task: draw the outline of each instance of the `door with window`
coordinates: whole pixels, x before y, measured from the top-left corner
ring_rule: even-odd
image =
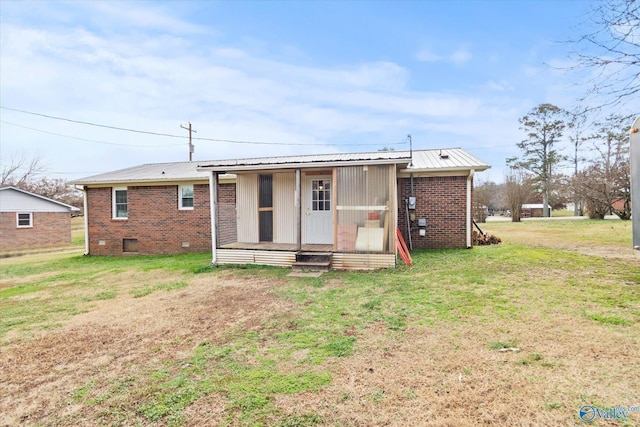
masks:
[[[333,244],[333,223],[332,194],[333,190],[332,181],[330,176],[313,176],[307,178],[306,192],[307,190],[305,216],[306,214],[306,243],[311,244]]]

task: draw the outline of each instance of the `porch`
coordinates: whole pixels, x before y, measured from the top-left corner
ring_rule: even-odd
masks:
[[[219,246],[217,250],[217,261],[221,264],[253,264],[283,267],[292,267],[296,262],[296,255],[303,253],[309,253],[330,254],[331,262],[331,268],[339,270],[368,270],[393,267],[396,265],[396,255],[392,253],[366,253],[338,252],[333,250],[333,245],[327,244],[303,244],[299,251],[296,244],[266,242],[256,243],[247,243],[235,242]]]
[[[263,250],[266,251],[289,251],[298,252],[297,244],[293,243],[279,243],[271,242],[249,243],[234,242],[229,244],[221,245],[219,249]],[[306,252],[333,252],[333,245],[329,244],[302,244],[300,250]]]

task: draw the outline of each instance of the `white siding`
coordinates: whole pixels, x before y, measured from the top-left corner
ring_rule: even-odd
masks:
[[[296,234],[295,211],[295,173],[275,173],[273,177],[274,207],[274,234],[273,239],[274,243],[296,243],[295,232]]]
[[[294,264],[296,255],[295,252],[283,251],[240,250],[228,249],[218,249],[218,259],[217,260],[219,264],[248,264],[265,265],[285,267],[290,267]]]
[[[259,236],[258,229],[258,181],[257,174],[240,174],[237,176],[236,191],[237,217],[237,241],[245,243],[258,243]]]
[[[332,256],[332,268],[339,270],[371,270],[375,269],[395,267],[396,259],[395,254],[370,254],[340,253],[334,253]]]
[[[0,212],[70,212],[71,209],[67,207],[45,199],[8,188],[0,191]]]

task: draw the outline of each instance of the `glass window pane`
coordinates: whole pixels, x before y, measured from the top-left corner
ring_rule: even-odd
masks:
[[[126,203],[127,201],[127,191],[125,190],[116,190],[116,203]]]
[[[30,226],[31,224],[31,215],[27,213],[25,214],[18,214],[18,225],[21,226]]]
[[[127,209],[127,190],[115,190],[115,218],[128,218]]]
[[[194,192],[193,186],[185,186],[183,187],[182,188],[182,197],[185,198],[193,198]]]
[[[272,175],[259,175],[259,207],[273,207],[273,196],[272,179]]]

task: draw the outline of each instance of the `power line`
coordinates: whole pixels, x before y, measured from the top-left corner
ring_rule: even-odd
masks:
[[[6,107],[0,106],[1,109],[23,113],[47,118],[52,119],[65,121],[80,124],[111,129],[116,130],[132,132],[151,135],[178,138],[185,138],[184,136],[176,135],[147,131],[132,129],[100,124],[91,122],[80,121],[67,118],[59,117],[17,109]]]
[[[51,135],[63,137],[83,141],[109,145],[124,146],[143,148],[157,148],[172,147],[177,146],[183,144],[176,144],[157,146],[141,145],[131,144],[115,143],[95,140],[77,137],[52,132],[21,125],[14,123],[2,120],[0,120],[1,123],[7,124],[18,127]]]
[[[241,144],[264,145],[299,146],[334,146],[338,147],[345,146],[360,146],[385,145],[402,145],[407,143],[407,141],[383,144],[357,143],[332,144],[328,143],[296,143],[278,142],[256,141],[221,139],[198,137],[193,137],[192,140]],[[185,139],[190,137],[182,135],[176,135],[126,128],[76,120],[67,118],[54,116],[23,110],[0,106],[1,109],[23,113],[47,118],[51,119],[92,126],[122,131],[132,132],[157,136]],[[123,145],[125,144],[109,143],[112,145]]]

